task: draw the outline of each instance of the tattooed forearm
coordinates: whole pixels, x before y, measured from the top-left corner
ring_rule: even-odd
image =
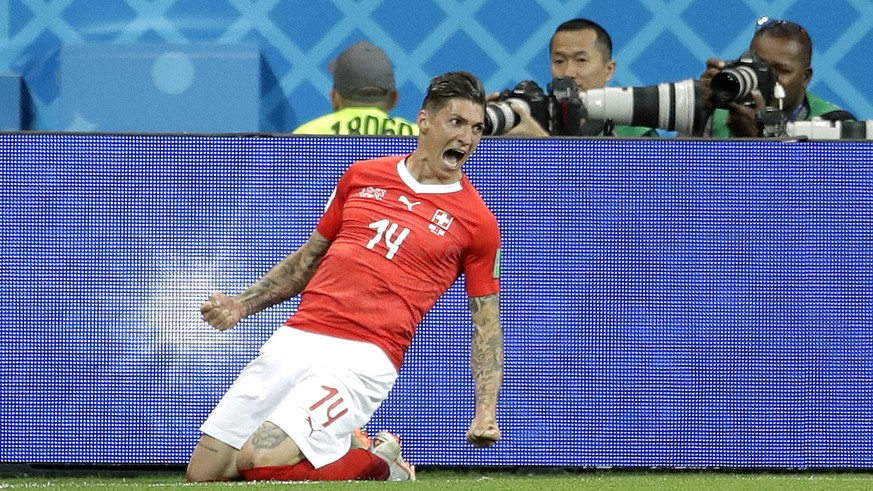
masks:
[[[305,287],[314,274],[328,248],[330,243],[315,231],[304,246],[285,258],[275,266],[257,282],[240,295],[239,299],[245,304],[245,316],[248,316],[289,299],[299,294]]]
[[[504,350],[503,343],[503,333],[500,321],[500,298],[498,293],[490,296],[470,298],[470,308],[475,328],[472,341],[472,369],[476,387],[476,399],[477,405],[492,409],[496,406],[503,375]]]
[[[471,298],[469,300],[469,306],[473,319],[474,324],[478,326],[495,323],[500,324],[500,293],[491,295]]]

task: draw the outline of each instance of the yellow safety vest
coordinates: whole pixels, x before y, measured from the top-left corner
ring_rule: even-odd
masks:
[[[412,136],[419,134],[419,129],[416,124],[399,117],[393,117],[381,108],[375,107],[348,107],[338,111],[319,117],[300,126],[293,131],[294,134],[327,135],[389,135]]]

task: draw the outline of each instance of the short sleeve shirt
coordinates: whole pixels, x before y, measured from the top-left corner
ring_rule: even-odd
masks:
[[[497,220],[465,175],[460,182],[447,185],[420,184],[407,171],[404,157],[396,156],[354,163],[339,181],[316,230],[332,243],[313,277],[303,292],[298,311],[286,323],[297,328],[343,338],[370,342],[381,347],[398,368],[424,315],[463,273],[468,296],[477,297],[498,293],[500,288],[500,233]]]

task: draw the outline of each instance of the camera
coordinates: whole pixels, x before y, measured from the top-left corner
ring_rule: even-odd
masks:
[[[571,77],[560,77],[555,79],[548,85],[549,95],[548,103],[549,125],[546,129],[553,135],[575,135],[579,132],[582,121],[586,116],[586,111],[575,80]]]
[[[594,120],[610,120],[617,125],[640,126],[675,131],[687,135],[701,135],[706,121],[703,116],[705,103],[699,81],[688,79],[677,82],[641,87],[609,87],[584,91],[580,95],[587,117]],[[784,90],[772,69],[754,52],[746,51],[736,60],[730,62],[712,79],[709,100],[715,107],[726,108],[734,101],[742,103],[752,101],[751,91],[757,89],[762,93],[767,107],[777,106],[771,114],[772,118],[781,118],[781,100],[784,96]],[[772,122],[764,121],[765,125]]]
[[[520,123],[520,116],[514,111],[513,107],[530,115],[545,128],[548,129],[548,104],[546,94],[538,84],[531,80],[519,82],[513,90],[506,90],[501,93],[497,102],[486,104],[484,135],[498,135],[503,134]]]
[[[579,91],[573,78],[557,78],[549,85],[547,94],[533,81],[520,82],[512,91],[504,91],[498,101],[486,105],[485,135],[500,135],[519,124],[521,118],[512,108],[530,114],[550,135],[561,136],[581,135],[582,122],[603,121],[611,125],[636,126],[674,131],[687,135],[702,135],[706,121],[703,115],[706,106],[699,81],[691,79],[643,87],[608,87]],[[784,90],[772,69],[754,52],[746,51],[736,60],[730,62],[711,79],[709,102],[717,108],[728,108],[731,102],[747,103],[753,101],[751,92],[757,88],[764,97],[766,107],[761,112],[765,136],[780,136],[786,133],[784,117],[781,112]],[[849,126],[847,131],[858,131]],[[826,130],[818,129],[819,134]]]
[[[690,79],[678,82],[642,87],[610,87],[580,91],[573,78],[561,77],[553,80],[548,86],[548,95],[534,81],[522,81],[511,91],[504,91],[497,102],[487,104],[484,135],[500,135],[517,125],[521,119],[513,110],[513,105],[517,110],[528,112],[550,135],[563,136],[579,135],[584,121],[608,121],[612,124],[656,128],[696,135],[702,130],[703,119],[699,82]]]
[[[700,134],[704,120],[702,113],[701,95],[699,82],[689,79],[678,82],[639,87],[608,87],[583,91],[579,93],[588,118],[594,120],[609,120],[618,125],[637,126],[656,128],[688,134]]]
[[[748,103],[754,101],[750,93],[757,88],[763,96],[767,106],[773,106],[773,99],[777,97],[777,87],[781,89],[776,75],[769,66],[754,52],[750,50],[745,52],[736,60],[727,63],[725,67],[711,79],[711,102],[717,108],[728,109],[731,102]]]
[[[516,110],[530,114],[536,122],[552,135],[575,135],[585,115],[584,108],[580,99],[577,85],[573,78],[563,77],[554,80],[548,85],[548,94],[535,82],[530,80],[520,82],[514,89],[502,92],[497,102],[486,104],[484,135],[502,135],[520,123],[520,117]]]
[[[873,120],[859,121],[833,121],[821,119],[815,119],[808,121],[798,121],[785,123],[785,135],[800,140],[873,140]]]

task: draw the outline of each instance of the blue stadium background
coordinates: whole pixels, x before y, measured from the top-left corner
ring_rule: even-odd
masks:
[[[808,27],[815,42],[813,91],[868,119],[873,118],[869,54],[873,41],[873,3],[869,0],[724,0],[617,0],[613,1],[503,0],[336,0],[332,1],[228,0],[130,0],[107,2],[84,0],[7,0],[0,2],[0,70],[23,74],[34,106],[27,126],[43,130],[202,130],[203,126],[180,127],[153,125],[144,110],[115,116],[132,119],[129,125],[78,121],[61,115],[64,77],[60,71],[62,49],[72,45],[173,46],[176,51],[199,44],[252,47],[261,57],[262,69],[257,96],[226,101],[227,105],[259,105],[256,121],[245,126],[215,123],[220,131],[287,131],[327,110],[331,79],[326,65],[346,46],[362,38],[382,45],[394,62],[402,99],[397,114],[414,118],[423,88],[432,76],[451,69],[468,69],[481,76],[489,90],[499,91],[525,79],[548,82],[547,42],[556,24],[579,15],[598,20],[613,34],[619,69],[613,85],[648,85],[699,76],[707,57],[736,58],[747,45],[756,18],[763,15],[794,20]],[[90,83],[113,78],[118,82],[139,77],[95,66]],[[109,103],[70,94],[75,103],[93,106]],[[161,110],[164,120],[186,121]],[[202,98],[200,108],[217,102]],[[132,100],[144,94],[130,93]]]

